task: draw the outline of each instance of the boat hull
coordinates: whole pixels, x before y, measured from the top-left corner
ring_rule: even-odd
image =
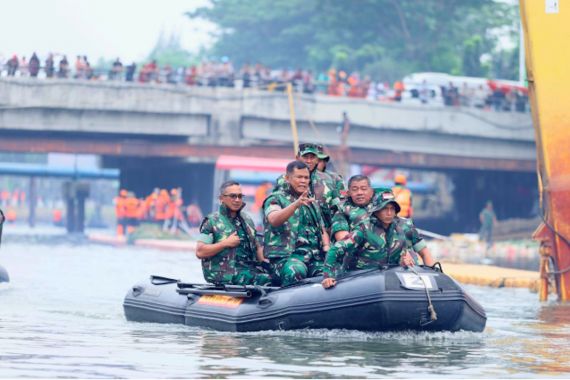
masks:
[[[255,292],[248,297],[237,297],[227,296],[223,293],[211,295],[181,293],[177,283],[156,285],[150,280],[138,284],[126,294],[124,303],[125,317],[131,321],[167,323],[178,323],[224,331],[242,331],[311,329],[349,329],[367,331],[423,330],[428,331],[484,331],[486,316],[482,307],[465,292],[457,282],[445,274],[429,269],[418,268],[417,274],[400,267],[391,269],[356,272],[340,280],[334,288],[324,289],[320,284],[321,278],[309,279],[298,285],[262,293]],[[428,309],[427,287],[437,317],[434,321]]]
[[[3,282],[9,282],[9,277],[8,273],[5,268],[0,265],[0,283]]]

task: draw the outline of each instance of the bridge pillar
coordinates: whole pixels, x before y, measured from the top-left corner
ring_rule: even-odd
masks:
[[[85,200],[89,195],[89,184],[75,181],[66,181],[63,185],[63,194],[66,204],[66,225],[68,233],[83,233],[85,224]]]

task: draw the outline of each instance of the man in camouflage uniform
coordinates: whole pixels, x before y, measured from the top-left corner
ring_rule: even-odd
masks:
[[[274,281],[284,286],[289,285],[308,277],[312,277],[321,274],[324,258],[324,250],[328,249],[330,243],[322,219],[320,208],[314,199],[309,196],[310,173],[307,165],[300,161],[294,161],[288,164],[285,178],[288,185],[280,190],[273,192],[264,202],[265,225],[264,244],[265,257],[270,260]]]
[[[305,163],[310,171],[309,196],[315,198],[320,208],[325,227],[329,230],[331,225],[333,216],[340,203],[340,196],[336,189],[333,178],[326,173],[317,170],[318,160],[318,148],[316,144],[308,143],[301,143],[298,148],[297,160]],[[289,185],[283,175],[277,178],[274,192],[283,190]]]
[[[264,260],[262,247],[256,239],[256,232],[254,223],[249,216],[241,211],[245,205],[240,184],[234,181],[228,181],[220,186],[220,204],[219,211],[208,215],[201,223],[196,252],[197,257],[202,260],[202,267],[205,281],[216,284],[255,285],[270,285],[272,277],[255,266]]]
[[[342,240],[335,243],[327,254],[325,262],[323,287],[328,288],[336,285],[335,275],[344,261],[345,271],[376,268],[381,265],[390,265],[399,264],[405,266],[415,266],[415,260],[409,251],[413,250],[421,256],[424,264],[430,266],[434,264],[430,251],[410,219],[400,218],[397,215],[401,208],[395,200],[394,194],[390,191],[385,191],[374,198],[369,221],[359,224]],[[348,255],[348,260],[344,257]]]
[[[375,194],[369,178],[363,175],[355,175],[349,179],[348,186],[348,197],[341,204],[338,210],[334,215],[332,220],[331,235],[336,241],[340,241],[345,237],[354,229],[356,225],[363,223],[367,223],[370,215],[373,204],[372,200]]]
[[[331,178],[334,184],[335,189],[338,195],[342,199],[346,191],[343,177],[339,174],[329,169],[327,166],[330,160],[330,156],[324,152],[324,147],[321,145],[317,145],[317,156],[318,160],[317,169],[319,171],[328,174]]]

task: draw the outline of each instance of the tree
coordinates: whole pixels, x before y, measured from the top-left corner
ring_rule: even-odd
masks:
[[[260,62],[273,67],[286,68],[302,67],[317,70],[325,70],[332,66],[346,70],[360,70],[373,72],[383,67],[396,74],[399,67],[412,71],[440,71],[461,74],[472,73],[485,74],[486,68],[480,64],[480,55],[494,53],[500,36],[489,32],[501,28],[512,28],[516,24],[514,6],[491,0],[364,0],[355,1],[335,0],[212,0],[212,6],[200,8],[188,15],[192,18],[203,18],[219,25],[217,40],[210,53],[220,56],[227,55],[237,64]]]
[[[162,32],[155,46],[149,55],[147,61],[156,60],[159,65],[169,65],[173,67],[184,67],[193,64],[196,60],[189,51],[182,48],[180,41],[180,35],[172,34],[167,38]]]

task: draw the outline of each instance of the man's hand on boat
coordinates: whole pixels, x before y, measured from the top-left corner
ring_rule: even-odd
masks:
[[[407,251],[403,254],[402,255],[400,261],[400,265],[404,267],[411,267],[415,265],[415,262],[411,254]]]
[[[404,267],[411,267],[415,265],[415,262],[412,256],[409,252],[405,252],[401,257],[400,261],[400,265]],[[336,279],[331,277],[325,277],[321,283],[324,288],[327,289],[335,286],[336,284]]]
[[[326,278],[321,282],[322,286],[326,289],[332,287],[334,287],[336,284],[336,279],[332,278],[328,277],[330,278]]]
[[[229,248],[234,248],[240,245],[240,239],[237,233],[238,232],[233,232],[231,235],[224,240],[225,245]]]

